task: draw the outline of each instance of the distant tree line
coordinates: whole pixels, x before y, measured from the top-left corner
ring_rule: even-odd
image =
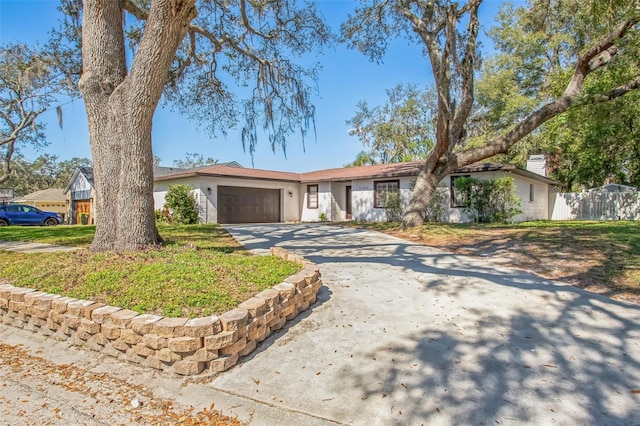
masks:
[[[69,183],[74,171],[78,167],[91,165],[91,161],[86,158],[81,158],[75,157],[69,160],[59,161],[57,156],[48,154],[42,154],[33,161],[29,161],[21,155],[15,156],[12,161],[14,170],[12,174],[4,183],[0,184],[4,188],[10,188],[14,189],[14,196],[22,196],[40,190],[52,188],[60,188],[64,189]]]

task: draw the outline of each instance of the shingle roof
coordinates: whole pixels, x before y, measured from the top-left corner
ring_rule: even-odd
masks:
[[[155,176],[153,180],[164,180],[185,177],[198,176],[231,177],[245,179],[273,180],[299,182],[300,180],[300,174],[296,173],[274,171],[258,169],[245,168],[234,166],[216,165],[201,167],[194,169],[190,169],[168,175]]]
[[[83,167],[78,167],[79,170],[85,177],[92,186],[94,186],[94,182],[93,169],[92,167],[85,166]]]
[[[185,169],[178,168],[172,167],[157,166],[153,166],[153,173],[154,177],[166,175],[184,171]]]
[[[458,168],[453,174],[460,174],[476,172],[501,171],[509,172],[515,174],[535,180],[541,181],[551,185],[560,186],[562,185],[560,183],[546,177],[530,171],[521,169],[513,165],[498,163],[475,163]]]
[[[13,202],[19,203],[19,202],[38,201],[64,202],[66,200],[66,196],[64,194],[64,190],[60,188],[48,188],[50,189],[41,190],[25,195],[26,196],[17,197],[11,200]]]
[[[242,179],[251,179],[285,181],[304,183],[326,181],[347,181],[359,179],[379,179],[408,176],[416,176],[419,172],[422,162],[407,162],[403,163],[397,163],[337,168],[328,169],[303,173],[295,173],[256,169],[231,167],[223,165],[215,165],[184,170],[179,172],[160,176],[155,176],[154,180],[166,180],[187,177],[200,176],[223,177],[230,177]],[[557,182],[532,172],[520,169],[512,165],[497,163],[475,163],[457,169],[454,174],[491,171],[502,171],[509,172],[557,186]]]
[[[397,163],[373,165],[350,167],[327,169],[299,174],[301,182],[326,181],[340,181],[358,179],[395,177],[406,176],[414,176],[418,174],[421,162],[408,162],[404,163]]]

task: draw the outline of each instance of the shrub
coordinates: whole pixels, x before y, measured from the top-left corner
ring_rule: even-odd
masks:
[[[387,222],[399,222],[402,220],[403,212],[400,191],[396,192],[389,192],[385,203]]]
[[[461,177],[455,180],[455,189],[465,194],[464,210],[469,216],[473,222],[484,223],[500,222],[505,223],[511,222],[512,218],[521,212],[519,204],[519,200],[516,194],[516,187],[513,179],[509,177],[495,179],[485,180],[468,177]]]
[[[168,217],[170,223],[183,224],[193,224],[198,223],[198,211],[195,199],[191,193],[193,189],[190,185],[170,185],[165,198],[166,203],[164,207],[169,209],[170,213]]]
[[[163,208],[164,209],[159,209],[155,210],[155,218],[156,222],[161,223],[171,223],[171,214],[169,209],[167,205],[165,204]]]
[[[438,223],[442,223],[447,221],[446,214],[448,210],[449,194],[447,188],[438,187],[433,192],[428,206],[425,212],[424,218],[425,222]]]

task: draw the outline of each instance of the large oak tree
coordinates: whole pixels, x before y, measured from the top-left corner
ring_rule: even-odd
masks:
[[[223,131],[243,118],[242,141],[252,152],[262,130],[268,133],[272,147],[285,146],[286,137],[297,129],[304,135],[314,117],[309,80],[315,78],[315,68],[296,65],[290,58],[298,58],[331,40],[329,32],[311,4],[301,7],[292,0],[66,0],[64,4],[73,17],[81,16],[82,52],[83,70],[79,85],[87,110],[96,192],[97,226],[92,250],[127,250],[138,249],[161,241],[154,220],[151,129],[154,112],[164,92],[168,103],[210,128]],[[247,96],[246,100],[239,102],[227,85],[235,81]]]
[[[350,44],[374,60],[383,58],[389,38],[402,36],[423,46],[433,74],[437,95],[436,135],[434,148],[427,154],[421,167],[403,223],[405,227],[421,225],[433,191],[444,177],[458,168],[508,151],[513,145],[551,119],[572,108],[587,104],[608,102],[640,87],[640,73],[635,73],[608,87],[601,87],[599,91],[584,91],[585,81],[591,74],[604,72],[620,57],[636,50],[626,48],[637,40],[640,12],[635,1],[615,0],[595,0],[587,2],[563,2],[558,0],[530,1],[530,13],[540,15],[532,23],[545,27],[557,7],[583,8],[592,14],[592,27],[579,41],[579,45],[557,45],[564,55],[555,55],[551,45],[544,42],[537,48],[550,49],[543,52],[562,61],[561,68],[568,71],[562,79],[562,89],[555,95],[537,99],[535,108],[520,116],[515,116],[501,129],[483,140],[474,134],[482,143],[468,144],[470,135],[483,127],[474,125],[483,121],[474,118],[475,84],[476,74],[480,67],[480,53],[478,48],[479,12],[483,0],[470,0],[463,4],[446,0],[401,0],[393,2],[382,0],[367,0],[343,26],[343,34]],[[519,84],[530,75],[526,73],[514,73],[515,84]],[[527,60],[514,54],[511,65],[516,69],[518,63]],[[604,8],[608,16],[600,16],[602,4],[615,7]],[[535,86],[528,86],[524,90],[535,90]]]

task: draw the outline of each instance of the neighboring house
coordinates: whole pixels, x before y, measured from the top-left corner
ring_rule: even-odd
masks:
[[[27,204],[45,211],[59,213],[64,216],[67,212],[66,197],[63,189],[57,188],[51,188],[34,192],[21,197],[17,197],[10,200],[11,203]]]
[[[96,194],[94,186],[93,167],[78,167],[74,172],[67,187],[63,191],[66,201],[66,222],[72,224],[95,224],[97,219],[95,212],[95,198]],[[183,169],[169,167],[153,166],[154,177],[163,176],[169,174],[183,171]]]
[[[399,163],[330,169],[304,173],[295,173],[231,167],[223,165],[213,165],[154,177],[154,200],[156,209],[162,208],[168,187],[175,184],[184,184],[192,186],[200,211],[200,222],[238,223],[285,222],[294,221],[313,222],[325,218],[332,221],[358,220],[383,221],[387,219],[385,204],[389,193],[398,192],[405,208],[410,198],[412,185],[418,174],[420,162]],[[449,193],[446,217],[449,222],[464,222],[468,220],[461,206],[456,203],[457,198],[452,184],[457,176],[469,176],[487,179],[509,176],[514,179],[521,204],[522,213],[515,217],[515,221],[549,219],[549,194],[557,183],[541,175],[509,165],[493,163],[477,163],[459,169],[441,182],[440,187]]]
[[[72,224],[82,224],[86,225],[95,223],[95,206],[94,208],[95,192],[92,167],[78,167],[74,172],[67,187],[63,190],[67,201],[67,209],[66,222]]]

